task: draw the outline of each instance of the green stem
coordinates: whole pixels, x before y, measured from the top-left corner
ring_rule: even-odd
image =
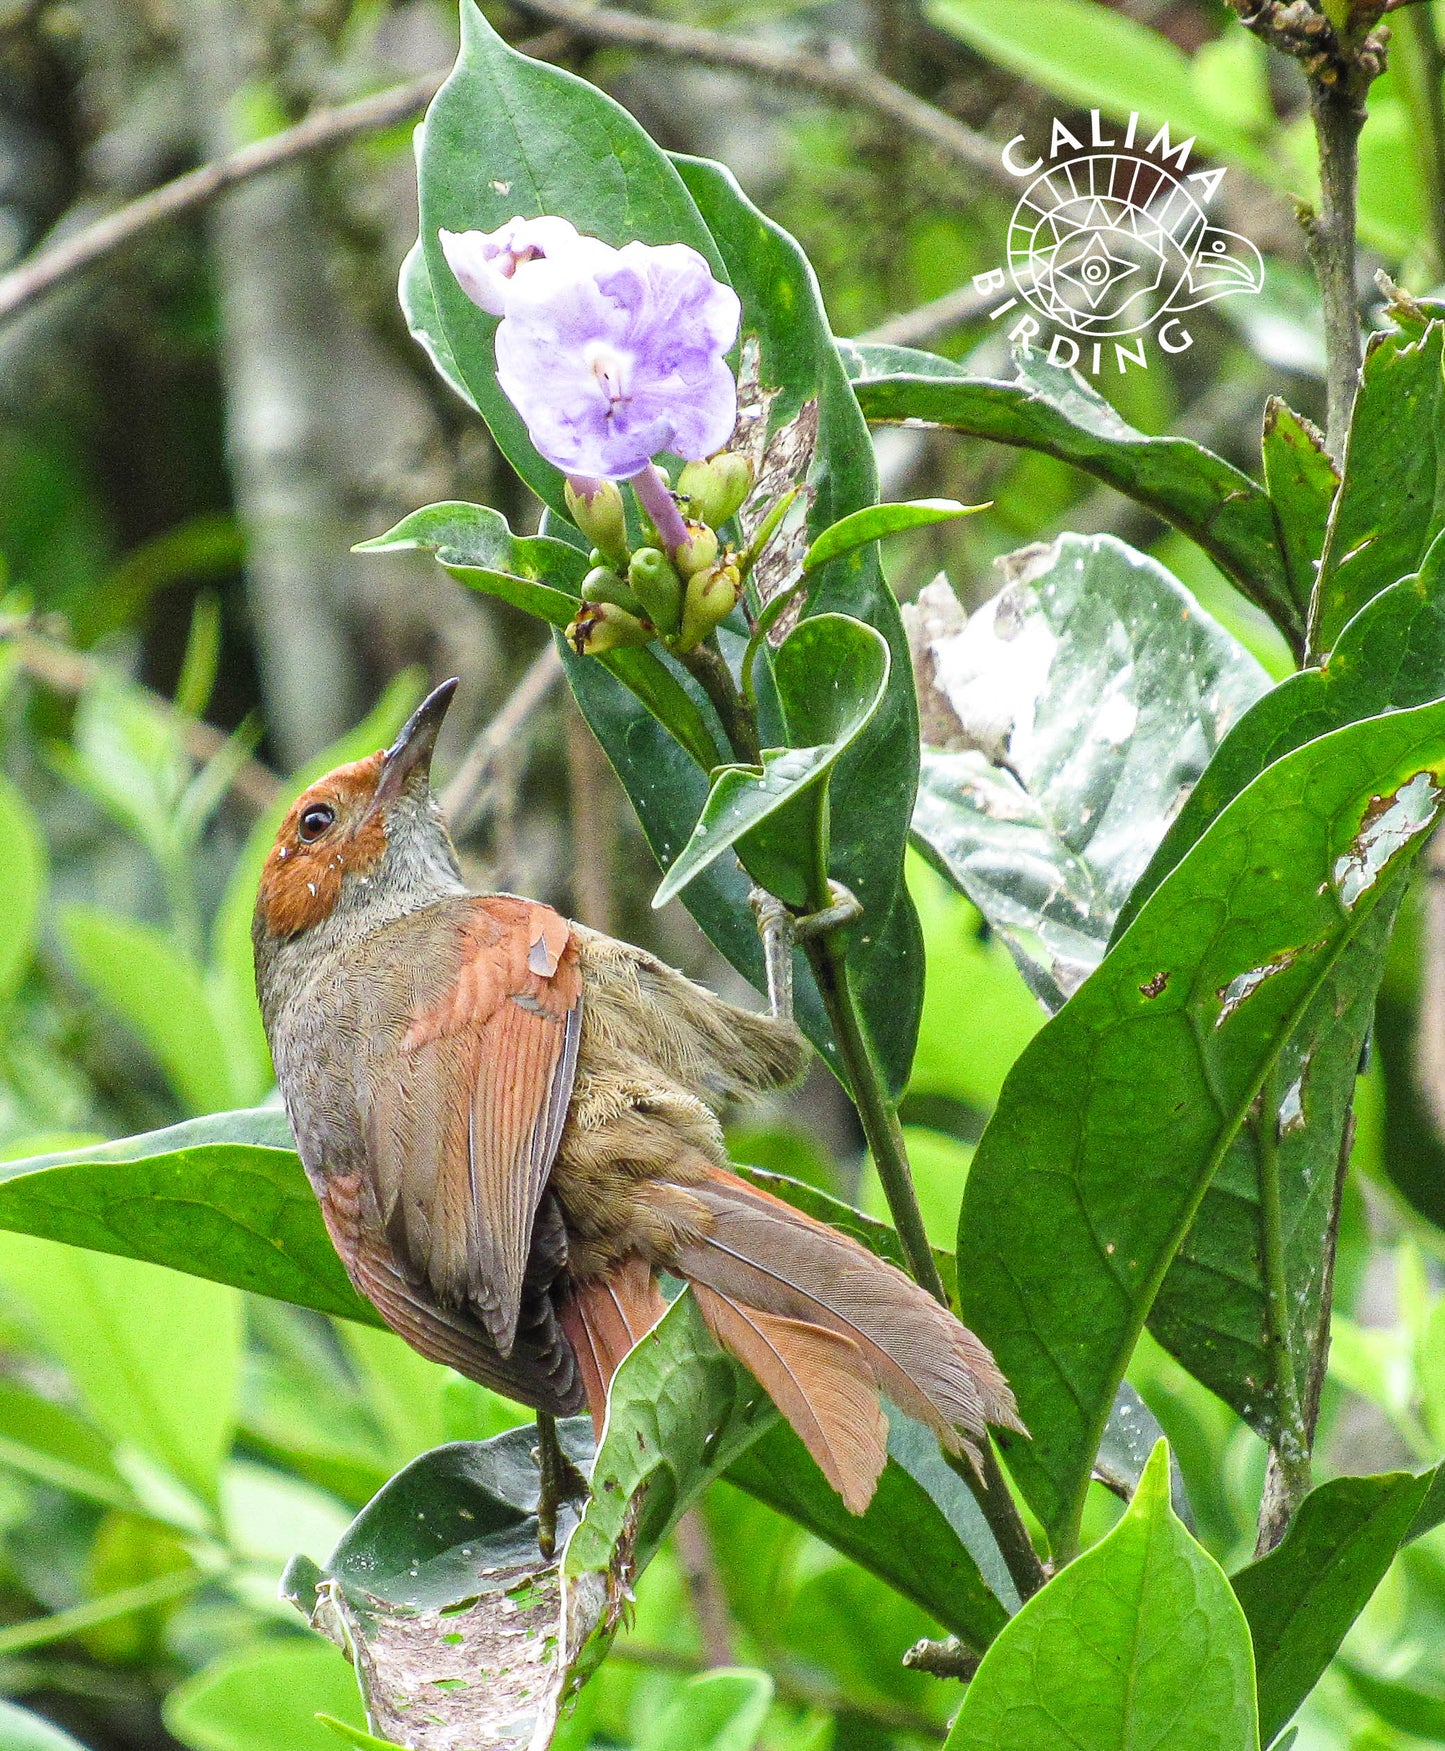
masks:
[[[760,743],[755,719],[739,696],[731,675],[714,636],[688,653],[678,653],[678,658],[700,684],[714,708],[736,759],[754,765],[760,762]]]
[[[945,1307],[950,1306],[919,1208],[901,1124],[852,991],[841,932],[832,929],[807,938],[805,950],[828,1015],[848,1084],[911,1274],[922,1287]],[[974,1495],[1022,1599],[1038,1591],[1047,1578],[986,1434],[982,1442],[981,1477],[963,1460],[948,1459]],[[709,694],[738,757],[757,760],[758,734],[753,710],[739,696],[720,652],[713,643],[683,659]],[[825,809],[820,822],[811,904],[816,912],[827,908],[834,900],[828,886],[828,835]],[[712,659],[694,668],[696,658]]]
[[[190,1569],[173,1572],[50,1615],[28,1620],[0,1629],[0,1656],[7,1656],[23,1650],[63,1639],[136,1611],[146,1609],[178,1597],[202,1584],[208,1577],[197,1570]]]
[[[1356,283],[1356,213],[1359,136],[1365,119],[1363,98],[1354,91],[1352,81],[1342,80],[1333,85],[1310,81],[1311,112],[1316,134],[1321,182],[1320,210],[1306,225],[1307,241],[1320,290],[1326,343],[1327,448],[1337,467],[1341,465],[1362,362],[1362,343]]]

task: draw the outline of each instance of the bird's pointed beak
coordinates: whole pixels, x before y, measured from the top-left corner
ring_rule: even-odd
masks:
[[[440,684],[423,700],[403,727],[391,747],[386,750],[373,804],[374,808],[382,807],[402,793],[415,774],[429,775],[430,765],[440,727],[458,685],[458,678],[451,678]]]

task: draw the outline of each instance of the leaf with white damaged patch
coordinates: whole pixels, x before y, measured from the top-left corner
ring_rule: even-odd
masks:
[[[1090,1470],[1128,1357],[1184,1238],[1214,1239],[1200,1212],[1213,1180],[1239,1211],[1234,1246],[1259,1194],[1258,1163],[1232,1145],[1253,1113],[1280,1192],[1298,1170],[1308,1228],[1334,1200],[1334,1174],[1289,1153],[1296,1131],[1279,1132],[1284,1097],[1299,1078],[1302,1110],[1339,1101],[1341,1056],[1359,1046],[1355,1031],[1368,1004],[1392,904],[1427,836],[1420,824],[1348,905],[1333,875],[1420,774],[1445,772],[1445,702],[1354,724],[1296,750],[1264,772],[1223,811],[1154,893],[1102,963],[1016,1063],[972,1162],[959,1225],[960,1310],[1004,1367],[1034,1440],[1007,1445],[1012,1470],[1062,1555],[1073,1551]],[[1273,1426],[1279,1419],[1281,1354],[1308,1347],[1325,1289],[1316,1246],[1314,1279],[1296,1279],[1287,1332],[1257,1296],[1239,1340],[1271,1360],[1245,1414]],[[1240,1258],[1198,1254],[1191,1318],[1237,1310],[1231,1285],[1250,1253]],[[1169,1323],[1170,1298],[1160,1297],[1154,1329],[1200,1373],[1199,1356]],[[1279,963],[1215,1026],[1234,979]],[[1252,1295],[1264,1272],[1245,1267],[1243,1295]],[[1238,1193],[1233,1178],[1253,1166],[1257,1176]],[[1166,972],[1167,984],[1152,998],[1145,993]]]
[[[926,742],[912,830],[925,852],[1004,936],[1025,977],[1049,1008],[1056,1009],[1100,961],[1115,917],[1160,836],[1232,723],[1269,685],[1261,667],[1163,567],[1110,536],[1065,535],[1049,547],[1025,550],[1004,563],[1010,582],[967,621],[945,581],[928,586],[911,616]]]
[[[287,1570],[282,1589],[316,1628],[343,1647],[355,1664],[373,1729],[418,1751],[526,1743],[544,1751],[572,1686],[577,1655],[609,1612],[609,1591],[602,1577],[566,1580],[559,1565],[542,1561],[537,1547],[535,1510],[539,1478],[534,1453],[536,1430],[530,1424],[483,1443],[453,1443],[421,1456],[393,1478],[352,1523],[324,1568],[296,1558]],[[566,1451],[584,1469],[592,1456],[591,1430],[584,1418],[558,1425]],[[576,1512],[564,1505],[562,1531],[576,1524]]]

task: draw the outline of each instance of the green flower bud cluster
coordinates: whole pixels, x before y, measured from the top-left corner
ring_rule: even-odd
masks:
[[[737,555],[720,541],[716,527],[735,514],[751,489],[755,471],[749,458],[723,451],[706,461],[687,463],[673,495],[681,511],[686,534],[669,553],[645,518],[646,544],[629,550],[623,495],[615,481],[568,479],[565,490],[567,506],[576,525],[593,544],[590,568],[581,586],[581,608],[564,635],[580,656],[659,640],[682,655],[696,649],[736,606],[744,579]]]

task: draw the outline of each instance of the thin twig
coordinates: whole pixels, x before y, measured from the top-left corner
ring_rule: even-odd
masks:
[[[0,649],[11,649],[20,668],[35,680],[72,698],[103,680],[110,671],[94,657],[36,631],[30,623],[23,621],[0,622]],[[171,701],[149,689],[142,689],[151,707],[170,719],[179,731],[188,755],[203,765],[225,750],[230,740],[227,734],[209,723],[178,710]],[[239,763],[230,788],[258,814],[269,808],[281,793],[282,780],[265,765],[251,757]]]
[[[849,106],[870,110],[943,151],[946,155],[1013,191],[1015,181],[1002,162],[999,147],[950,115],[858,61],[841,45],[833,45],[827,56],[649,16],[644,17],[611,8],[582,6],[571,0],[511,0],[520,11],[562,27],[581,40],[627,47],[641,52],[749,73],[794,92],[805,89]]]
[[[476,821],[486,806],[496,763],[504,750],[521,732],[528,719],[538,710],[562,675],[562,663],[554,643],[550,640],[541,648],[500,709],[480,731],[439,798],[454,833],[461,837]]]
[[[575,915],[583,924],[612,936],[618,935],[619,924],[615,876],[617,837],[617,781],[604,751],[577,708],[566,713],[566,745],[573,855],[572,894]]]
[[[732,1621],[718,1569],[712,1540],[706,1522],[695,1506],[682,1514],[674,1530],[674,1544],[696,1621],[704,1657],[709,1668],[728,1667],[735,1663]]]
[[[874,328],[855,337],[859,342],[903,346],[920,346],[953,328],[972,322],[984,315],[1000,295],[996,292],[984,295],[968,285],[953,290],[920,306],[889,318]]]
[[[727,36],[719,32],[601,8],[591,10],[559,0],[517,0],[519,7],[561,27],[519,46],[536,59],[555,58],[565,36],[626,46],[636,50],[749,73],[790,89],[803,88],[846,105],[870,109],[1003,186],[1013,187],[995,145],[948,114],[838,50],[827,57]],[[241,148],[166,183],[79,230],[44,245],[0,279],[0,324],[14,317],[75,274],[97,263],[160,223],[204,207],[229,188],[310,155],[337,148],[358,136],[396,125],[425,106],[447,75],[440,69],[345,105],[319,110],[292,127]]]

